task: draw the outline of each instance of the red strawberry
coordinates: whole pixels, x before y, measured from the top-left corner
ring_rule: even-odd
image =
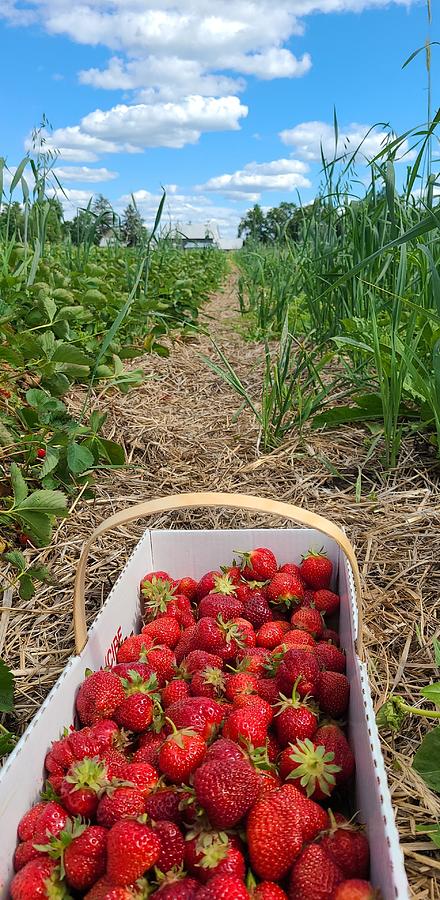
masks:
[[[233,835],[228,835],[224,832],[210,831],[200,833],[186,842],[185,851],[185,866],[188,872],[198,878],[203,883],[207,883],[214,875],[234,875],[243,881],[245,874],[245,864],[241,841]]]
[[[128,681],[126,686],[127,695],[124,699],[118,706],[114,713],[117,723],[122,727],[136,733],[144,732],[152,722],[154,709],[154,701],[148,690],[148,683],[144,683],[140,678],[139,683],[137,680],[131,684]]]
[[[280,690],[286,695],[290,694],[295,686],[299,696],[303,698],[308,694],[313,696],[317,694],[320,673],[319,666],[312,649],[303,647],[301,648],[293,648],[287,651],[279,667],[276,678],[277,684]]]
[[[208,666],[210,667],[222,669],[223,667],[223,661],[220,656],[212,654],[203,650],[193,650],[182,660],[180,667],[181,672],[184,677],[188,676],[193,673],[204,669]]]
[[[337,632],[332,629],[325,628],[322,635],[322,641],[330,642],[339,648],[340,643],[339,636]]]
[[[56,836],[65,828],[68,821],[68,816],[65,810],[60,804],[54,801],[49,801],[36,804],[21,820],[18,827],[18,833],[20,838],[43,844],[51,837]]]
[[[216,619],[207,615],[198,621],[196,639],[199,648],[220,656],[224,661],[233,660],[237,652],[242,647],[252,645],[252,641],[248,637],[249,633],[247,629],[251,629],[250,624],[239,618],[225,621],[220,614]]]
[[[158,790],[150,794],[145,801],[145,810],[152,820],[157,821],[167,820],[179,824],[181,820],[181,816],[179,808],[181,800],[181,794],[177,792],[177,789],[171,787]]]
[[[355,767],[355,761],[354,756],[346,737],[342,730],[336,725],[328,724],[320,727],[314,735],[314,740],[325,747],[327,752],[334,752],[334,763],[339,766],[340,770],[336,775],[336,783],[339,784],[345,783],[353,774]]]
[[[40,801],[29,809],[22,817],[18,825],[18,837],[23,841],[29,840],[34,836],[35,826],[41,814],[48,804],[48,801]]]
[[[127,758],[119,750],[109,749],[100,754],[100,761],[104,763],[107,771],[107,775],[109,779],[115,778],[119,778],[127,763]]]
[[[158,577],[158,575],[152,574],[151,577],[144,578],[141,583],[141,601],[142,613],[145,619],[150,620],[154,619],[161,615],[169,613],[170,606],[172,605],[176,591],[176,583],[169,577]],[[164,576],[167,573],[159,573],[160,576]]]
[[[234,583],[235,595],[237,599],[245,605],[253,596],[256,588],[251,587],[250,583],[243,580],[239,580],[241,581]]]
[[[324,615],[332,615],[339,609],[340,603],[340,598],[337,594],[326,589],[321,589],[314,592],[314,604],[317,610],[321,612]]]
[[[319,844],[310,844],[302,852],[293,865],[290,876],[289,893],[290,900],[333,900],[337,886],[343,881],[343,875],[340,869],[334,863]]]
[[[291,618],[291,625],[309,633],[314,637],[319,637],[322,635],[323,627],[323,623],[321,615],[317,609],[303,607],[294,613]]]
[[[132,762],[139,762],[148,763],[157,768],[158,764],[158,752],[166,736],[165,730],[158,733],[150,731],[142,735],[139,738],[138,748],[132,757]]]
[[[330,643],[319,641],[316,646],[316,657],[322,669],[343,673],[345,673],[346,667],[346,661],[345,654],[337,647]]]
[[[346,676],[342,673],[330,671],[324,671],[319,674],[316,693],[321,711],[332,718],[340,718],[346,714],[348,709],[350,690],[350,685]]]
[[[308,706],[306,701],[300,699],[294,686],[291,696],[280,695],[282,700],[277,704],[278,710],[275,715],[274,721],[277,737],[282,748],[285,748],[289,743],[293,743],[298,739],[312,738],[318,726],[318,717],[314,710]]]
[[[243,745],[250,743],[254,746],[259,746],[264,745],[267,735],[267,730],[272,711],[269,704],[262,700],[253,701],[249,704],[236,710],[229,715],[223,727],[222,733],[224,737]],[[270,712],[264,717],[262,715],[262,709],[261,704],[264,704]]]
[[[292,804],[289,809],[284,800],[281,788],[264,794],[253,806],[248,815],[246,831],[249,857],[252,868],[260,878],[275,881],[281,880],[288,872],[294,859],[302,849],[303,841],[300,824],[300,816]]]
[[[251,897],[255,900],[287,900],[287,895],[278,885],[273,882],[268,881],[264,881],[251,890]]]
[[[139,676],[143,681],[147,681],[155,673],[152,667],[149,663],[139,662],[132,662],[118,663],[112,667],[111,671],[122,679],[125,679],[132,682],[133,676]]]
[[[179,641],[181,630],[177,621],[174,617],[165,615],[145,625],[142,630],[142,634],[146,635],[156,642],[173,649]]]
[[[207,616],[215,618],[220,614],[225,621],[241,615],[243,611],[244,607],[243,603],[235,597],[217,593],[211,593],[203,598],[199,605],[198,612],[199,618]]]
[[[136,897],[141,900],[142,894],[139,894],[136,885],[131,885],[124,887],[116,887],[108,877],[104,876],[95,883],[85,896],[85,900],[135,900]]]
[[[332,900],[380,900],[380,896],[378,892],[376,892],[368,881],[360,879],[351,879],[341,882],[335,892]]]
[[[200,884],[196,879],[188,877],[183,877],[178,873],[172,876],[173,880],[168,882],[165,880],[156,893],[157,900],[194,900],[200,889]]]
[[[159,838],[150,827],[135,821],[119,821],[112,827],[108,836],[107,853],[108,851],[107,874],[114,884],[123,886],[134,882],[144,874],[150,868],[157,863],[161,850],[161,843]]]
[[[131,783],[144,797],[148,796],[158,783],[159,776],[157,771],[150,763],[134,762],[127,762],[118,776],[120,780]]]
[[[283,636],[286,632],[290,630],[290,625],[284,621],[274,621],[263,624],[258,631],[256,637],[257,646],[269,649],[273,649],[282,642]]]
[[[220,874],[214,876],[205,886],[201,888],[197,894],[197,900],[249,900],[249,894],[242,881],[237,876]]]
[[[287,647],[300,646],[316,647],[316,642],[312,636],[308,631],[299,629],[297,630],[288,630],[283,636],[282,643]],[[277,654],[278,648],[275,648],[274,652]]]
[[[270,652],[263,647],[256,647],[254,648],[245,648],[239,651],[236,658],[237,662],[237,670],[241,672],[245,672],[258,675],[264,675],[266,671],[266,666],[270,659]]]
[[[197,590],[197,583],[194,579],[189,576],[186,576],[179,580],[176,585],[176,589],[177,593],[186,595],[190,601],[195,599]]]
[[[61,783],[60,790],[61,801],[68,812],[72,815],[89,819],[93,818],[97,810],[100,797],[108,783],[107,770],[105,764],[96,757],[91,759],[87,758],[73,764]]]
[[[223,720],[224,714],[222,707],[215,701],[208,698],[200,697],[190,697],[176,703],[169,707],[167,711],[167,716],[174,724],[178,729],[183,728],[189,728],[195,731],[199,734],[207,741],[213,736],[216,730]]]
[[[252,595],[246,602],[243,609],[243,617],[249,621],[255,629],[259,629],[263,625],[268,622],[273,620],[273,613],[269,606],[266,598],[261,591],[255,591]]]
[[[204,670],[198,671],[193,675],[190,687],[190,694],[197,697],[207,697],[213,699],[217,699],[223,695],[225,687],[225,676],[220,668],[207,666]]]
[[[334,762],[334,753],[326,750],[324,746],[316,743],[315,736],[313,742],[309,738],[298,740],[293,744],[291,744],[281,753],[279,765],[280,774],[283,779],[292,779],[296,787],[308,797],[312,797],[317,800],[324,799],[329,796],[336,786],[335,776],[339,769]]]
[[[146,801],[142,793],[136,788],[121,786],[114,789],[103,796],[99,803],[96,814],[97,822],[104,827],[111,828],[114,824],[120,820],[140,816],[146,811]]]
[[[102,719],[106,719],[112,717],[117,707],[125,697],[123,686],[118,676],[109,671],[102,670],[91,674],[87,677],[80,687],[76,699],[76,708],[82,724],[90,726]]]
[[[323,551],[317,552],[310,550],[303,558],[300,567],[301,576],[308,587],[315,590],[326,589],[329,587],[333,569],[332,563]]]
[[[155,866],[163,873],[167,873],[173,868],[182,866],[185,852],[185,841],[180,830],[174,822],[167,820],[162,820],[155,823],[153,828],[154,832],[160,841],[160,854]]]
[[[279,572],[291,575],[302,580],[301,572],[300,567],[295,564],[291,563],[287,563],[279,568]]]
[[[169,681],[174,677],[176,668],[176,656],[170,648],[165,646],[158,646],[147,650],[146,656],[156,675],[160,686],[164,686],[165,683]]]
[[[173,783],[186,783],[194,771],[200,764],[206,752],[206,744],[201,735],[190,729],[184,729],[178,730],[174,728],[172,734],[168,736],[159,751],[159,769]]]
[[[257,690],[258,680],[256,676],[245,672],[241,672],[234,675],[228,676],[226,686],[225,694],[227,699],[233,701],[237,695],[244,694],[256,694]]]
[[[191,601],[183,594],[173,594],[172,599],[166,606],[166,612],[159,612],[157,615],[157,619],[173,617],[176,621],[181,629],[185,629],[196,623],[191,605]],[[154,619],[154,614],[150,614],[150,619]]]
[[[57,900],[68,898],[65,888],[56,875],[56,862],[46,857],[32,860],[25,865],[13,878],[10,887],[10,894],[11,900]]]
[[[170,705],[183,699],[189,695],[190,691],[190,686],[183,679],[175,679],[169,682],[161,691],[161,702],[164,709],[167,709]]]
[[[223,574],[219,571],[210,571],[203,576],[198,582],[196,592],[197,598],[199,602],[208,594],[215,589],[216,585],[216,579],[221,579]]]
[[[173,584],[173,580],[167,572],[163,571],[155,571],[146,574],[141,581],[141,591],[145,584],[152,583],[156,581],[167,581]]]
[[[121,663],[128,662],[146,661],[145,656],[146,651],[152,646],[152,640],[148,635],[136,634],[125,639],[118,649],[117,654],[117,661]]]
[[[231,828],[241,820],[257,797],[259,792],[259,776],[249,763],[245,761],[237,761],[212,759],[198,768],[194,775],[194,786],[198,802],[205,810],[212,825],[221,828]]]
[[[27,840],[18,844],[15,850],[13,860],[14,871],[17,872],[25,866],[29,862],[34,859],[38,859],[47,858],[47,854],[43,851],[40,851],[35,848],[33,840]]]
[[[369,869],[369,845],[365,834],[356,826],[352,824],[341,815],[336,813],[336,816],[331,815],[331,827],[329,832],[321,841],[321,845],[326,852],[341,869],[346,879],[355,878],[367,878]]]
[[[88,890],[104,873],[106,868],[107,850],[107,830],[99,826],[90,826],[86,827],[80,825],[68,832],[63,832],[59,841],[67,883],[72,888],[79,891]]]
[[[189,627],[183,632],[178,644],[175,646],[175,655],[177,664],[180,665],[186,656],[187,657],[192,651],[196,650],[197,632],[197,625],[195,624]]]
[[[239,552],[242,559],[241,568],[242,577],[252,581],[266,581],[272,578],[276,574],[278,566],[277,561],[272,551],[266,548],[258,548],[246,553]]]
[[[204,759],[204,763],[215,759],[224,761],[228,760],[233,761],[243,761],[244,757],[244,752],[236,742],[225,738],[219,737],[214,742],[208,749]]]
[[[283,606],[288,609],[293,606],[299,605],[304,597],[304,590],[303,583],[299,577],[285,573],[278,573],[274,575],[267,588],[267,597],[272,603]]]

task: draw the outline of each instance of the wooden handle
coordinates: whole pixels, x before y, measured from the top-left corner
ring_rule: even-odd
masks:
[[[76,653],[80,653],[88,641],[85,611],[85,580],[87,559],[91,546],[99,536],[114,528],[144,517],[169,511],[199,507],[219,507],[239,509],[287,518],[298,524],[317,530],[331,538],[341,547],[352,568],[358,601],[358,625],[357,646],[358,654],[362,659],[362,605],[361,584],[359,570],[353,547],[344,532],[336,525],[322,516],[288,503],[245,494],[233,494],[217,492],[200,492],[174,495],[146,501],[115,513],[98,526],[83,546],[77,570],[74,587],[73,615]]]

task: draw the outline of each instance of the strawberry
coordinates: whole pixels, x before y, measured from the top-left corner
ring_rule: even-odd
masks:
[[[124,640],[118,649],[117,654],[117,663],[145,661],[145,653],[152,645],[152,639],[147,635],[145,635],[141,634],[132,635]]]
[[[197,894],[197,900],[249,900],[249,894],[241,879],[236,876],[219,874],[214,876],[205,886],[201,888]]]
[[[316,692],[317,697],[321,711],[332,718],[340,718],[345,715],[348,709],[350,690],[350,685],[346,676],[342,673],[330,671],[323,671],[319,675]]]
[[[326,810],[318,803],[313,800],[308,798],[300,792],[292,785],[288,784],[284,784],[282,788],[283,802],[285,802],[288,808],[294,807],[300,815],[300,825],[304,844],[314,840],[325,830],[329,828],[329,816]]]
[[[237,623],[243,623],[243,619],[224,621],[221,615],[216,618],[206,616],[199,620],[197,627],[196,638],[198,648],[215,654],[221,657],[224,661],[232,660],[235,656],[239,648],[249,645],[247,638],[243,630]],[[251,629],[250,623],[245,624]]]
[[[185,849],[185,867],[190,874],[198,878],[203,883],[207,883],[214,875],[232,875],[243,880],[245,875],[245,865],[242,843],[236,836],[217,831],[211,831],[200,833],[186,842]]]
[[[107,849],[107,830],[99,826],[93,826],[74,825],[71,830],[61,833],[60,837],[56,842],[53,852],[59,852],[61,857],[67,883],[73,890],[84,891],[91,887],[104,873],[106,868]]]
[[[260,878],[272,881],[278,881],[284,877],[292,866],[292,862],[302,849],[303,841],[298,813],[292,804],[289,809],[283,800],[282,789],[277,789],[264,794],[252,807],[247,817],[246,834],[250,861],[252,868]]]
[[[136,788],[121,786],[112,789],[102,797],[97,808],[96,817],[98,823],[106,828],[112,828],[113,825],[120,820],[139,816],[145,812],[146,806],[146,801],[142,793]]]
[[[317,610],[319,611],[324,615],[332,615],[339,609],[340,603],[340,597],[335,593],[327,589],[321,589],[314,592],[314,604]]]
[[[109,779],[121,777],[121,774],[124,770],[127,764],[127,758],[119,750],[109,749],[101,753],[99,758],[102,763],[104,763],[107,771],[107,775]]]
[[[166,736],[165,730],[157,733],[150,731],[141,735],[139,739],[138,748],[132,757],[132,762],[139,762],[148,763],[157,769],[158,763],[158,752]]]
[[[317,609],[303,607],[294,613],[291,618],[291,625],[309,633],[314,637],[318,638],[322,635],[323,627],[323,623],[321,615]]]
[[[255,590],[250,584],[242,579],[234,584],[235,595],[238,600],[244,605],[253,597]]]
[[[243,672],[241,672],[227,677],[225,695],[227,699],[233,701],[237,695],[244,694],[256,694],[258,682],[257,676]]]
[[[143,587],[156,581],[167,581],[171,584],[173,583],[173,579],[171,577],[167,572],[163,571],[155,571],[146,574],[141,581],[140,585],[140,589],[142,592]]]
[[[223,661],[220,656],[209,653],[203,650],[193,650],[184,658],[180,665],[180,670],[184,678],[198,671],[203,670],[208,666],[221,669],[223,668]]]
[[[287,900],[287,895],[279,886],[273,882],[267,881],[263,881],[250,891],[253,900]]]
[[[175,617],[165,615],[150,622],[143,627],[141,633],[151,638],[152,640],[157,642],[172,649],[175,647],[179,640],[181,632],[180,627]]]
[[[141,899],[144,895],[138,892],[136,885],[121,887],[116,887],[108,877],[104,876],[95,883],[85,896],[85,900],[134,900]]]
[[[345,654],[337,647],[330,643],[319,641],[316,646],[316,657],[321,668],[327,670],[341,673],[345,673],[346,667],[346,661]]]
[[[212,699],[216,699],[222,696],[225,688],[225,676],[220,668],[208,666],[204,669],[193,674],[190,689],[191,695],[201,697],[207,697]]]
[[[291,575],[302,580],[301,572],[299,566],[293,563],[287,563],[279,568],[279,572],[282,573]]]
[[[290,743],[294,743],[298,739],[312,738],[318,726],[318,717],[314,710],[308,706],[306,700],[300,699],[295,686],[290,697],[280,694],[281,699],[277,704],[278,710],[275,714],[274,722],[278,741],[283,749]]]
[[[282,642],[283,636],[286,632],[290,630],[290,626],[287,622],[281,621],[272,621],[261,626],[256,635],[256,643],[258,647],[269,649],[273,649]]]
[[[173,733],[166,738],[159,751],[159,770],[173,783],[186,783],[194,771],[200,764],[206,752],[206,744],[200,734],[190,729],[183,729],[177,730],[173,725]]]
[[[105,764],[100,761],[98,757],[86,758],[72,765],[61,783],[60,790],[61,801],[69,814],[89,819],[93,818],[97,810],[100,797],[108,783],[107,770]]]
[[[195,731],[202,736],[205,741],[210,740],[221,723],[224,717],[223,709],[217,702],[208,698],[200,697],[197,698],[189,697],[170,706],[167,711],[168,716],[177,728],[189,728]]]
[[[178,594],[182,594],[186,596],[191,601],[195,599],[197,591],[197,582],[191,576],[187,576],[177,581],[176,586],[176,590]]]
[[[155,823],[153,828],[154,832],[160,841],[160,854],[155,866],[163,873],[167,873],[172,869],[183,865],[185,850],[185,841],[180,830],[174,822],[167,820],[162,820]]]
[[[281,778],[285,779],[291,779],[295,781],[295,786],[308,797],[312,797],[317,800],[328,798],[336,785],[335,774],[341,770],[334,764],[334,753],[326,750],[325,746],[317,744],[314,737],[313,743],[308,737],[289,745],[281,754],[279,767]]]
[[[319,844],[309,844],[302,852],[294,863],[291,871],[289,887],[289,897],[293,900],[333,900],[337,886],[343,881],[343,874]]]
[[[208,749],[204,759],[204,763],[215,759],[224,761],[228,760],[233,761],[242,761],[244,758],[244,752],[235,741],[221,737],[218,737]]]
[[[145,801],[145,812],[155,821],[160,821],[165,820],[174,822],[175,824],[179,824],[181,820],[181,816],[179,808],[181,800],[181,796],[174,787],[156,790],[148,796]]]
[[[147,681],[155,673],[152,667],[149,663],[137,661],[138,662],[130,662],[118,663],[110,669],[111,671],[122,679],[125,679],[129,681],[133,681],[133,676],[140,676],[143,681]]]
[[[157,612],[157,620],[166,617],[168,618],[173,617],[181,629],[185,629],[196,623],[190,600],[183,594],[173,594],[172,599],[166,604],[166,612]],[[150,614],[150,620],[155,621],[154,614]]]
[[[300,567],[301,576],[308,587],[314,590],[326,589],[329,588],[331,578],[333,570],[333,564],[328,558],[323,550],[317,552],[310,550],[303,558]]]
[[[317,694],[320,674],[319,666],[313,652],[313,648],[294,648],[287,651],[279,667],[276,677],[277,684],[280,690],[286,695],[291,693],[294,687],[301,698],[303,698],[308,694],[313,696]]]
[[[197,625],[195,624],[188,627],[183,633],[178,643],[175,648],[175,655],[177,664],[180,665],[186,656],[187,657],[192,651],[196,650],[197,636]]]
[[[52,801],[45,801],[37,804],[27,813],[21,818],[18,828],[18,833],[19,837],[25,840],[31,840],[35,843],[45,843],[51,836],[56,836],[65,828],[68,821],[68,816],[65,810],[58,802]]]
[[[46,858],[30,860],[13,878],[10,887],[10,894],[11,900],[50,900],[68,900],[68,895],[64,886],[57,876],[56,864],[54,860]]]
[[[356,826],[352,824],[340,814],[330,815],[331,826],[327,835],[322,838],[321,845],[326,852],[341,869],[345,878],[366,878],[369,870],[369,845],[365,834]]]
[[[283,635],[282,642],[287,647],[300,646],[316,647],[316,642],[312,636],[308,631],[297,628],[299,629],[289,630]],[[278,648],[275,648],[274,652],[277,654]],[[302,610],[297,611],[301,612]]]
[[[164,881],[156,893],[157,900],[194,900],[200,889],[200,884],[196,879],[188,877],[183,877],[177,873],[173,877],[171,881]]]
[[[228,620],[241,615],[243,613],[244,605],[240,600],[233,596],[229,596],[225,594],[217,593],[212,593],[205,596],[201,601],[199,605],[198,612],[199,618],[207,616],[215,618],[220,614],[224,620]]]
[[[278,573],[274,575],[267,588],[267,596],[269,601],[277,605],[282,605],[287,609],[300,604],[304,597],[304,590],[303,583],[299,577],[285,573]]]
[[[271,706],[264,701],[257,698],[249,704],[236,710],[229,715],[223,727],[222,731],[223,737],[233,740],[240,744],[244,745],[248,742],[255,746],[262,746],[266,741],[268,725],[272,716]]]
[[[119,725],[126,729],[136,733],[145,731],[151,723],[153,719],[154,705],[154,699],[157,703],[160,695],[152,693],[157,686],[157,681],[154,675],[147,683],[143,681],[140,676],[133,676],[132,681],[124,681],[126,695],[123,700],[118,706],[114,713],[115,719]]]
[[[222,573],[219,571],[211,571],[202,576],[197,585],[196,595],[199,602],[208,594],[216,589],[216,580],[222,578]]]
[[[170,577],[164,578],[152,573],[151,577],[144,578],[141,583],[141,599],[142,615],[147,620],[151,620],[155,619],[162,614],[168,614],[176,592],[176,585]],[[164,576],[165,572],[158,575]]]
[[[349,879],[339,884],[333,896],[333,900],[379,900],[380,896],[378,892],[376,892],[368,881],[360,879]]]
[[[148,870],[157,863],[161,850],[161,842],[159,838],[151,828],[136,821],[126,820],[117,822],[111,829],[108,836],[107,851],[108,855],[107,866],[107,874],[114,884],[122,886],[135,882],[139,878]]]
[[[150,763],[135,762],[126,762],[125,766],[122,768],[118,777],[122,781],[129,782],[146,798],[156,786],[158,782],[159,776],[157,771]]]
[[[266,598],[261,591],[255,591],[244,605],[242,615],[246,619],[251,623],[254,629],[258,629],[266,623],[273,620],[273,613],[269,606]]]
[[[325,628],[322,635],[321,640],[327,642],[331,643],[337,647],[340,645],[340,641],[338,633],[332,629]]]
[[[161,691],[161,703],[163,708],[166,709],[174,703],[187,697],[190,693],[190,686],[182,679],[175,679],[169,682]]]
[[[194,775],[194,787],[197,799],[200,804],[205,810],[212,825],[221,828],[231,828],[241,820],[257,797],[259,792],[259,779],[258,775],[249,763],[244,760],[233,761],[229,759],[212,759],[198,768]]]
[[[80,687],[76,699],[76,707],[81,723],[89,726],[93,725],[101,719],[106,719],[112,717],[117,707],[121,703],[125,696],[123,687],[118,676],[109,671],[102,670],[91,674],[85,680]]]
[[[29,862],[34,859],[38,859],[47,858],[47,853],[37,850],[32,840],[27,840],[18,844],[15,850],[13,860],[14,871],[17,872],[25,866]]]
[[[263,647],[256,647],[254,648],[244,648],[238,651],[236,658],[237,664],[237,671],[258,675],[263,675],[266,671],[266,665],[270,658],[269,652]]]
[[[334,763],[339,766],[340,770],[336,775],[336,784],[344,784],[353,774],[355,767],[355,761],[354,756],[346,737],[342,730],[337,725],[328,724],[320,727],[315,734],[314,739],[325,747],[327,752],[334,752]]]
[[[147,650],[146,655],[148,662],[152,667],[156,674],[159,685],[163,686],[174,677],[177,663],[175,654],[169,647],[163,646],[158,646]]]
[[[272,551],[266,548],[258,548],[246,553],[240,551],[241,560],[241,573],[243,578],[252,581],[266,581],[271,579],[276,574],[278,567],[277,561]]]
[[[40,801],[29,809],[22,817],[18,825],[18,836],[22,842],[33,838],[35,826],[41,814],[47,808],[47,801]],[[73,760],[72,756],[71,763]]]

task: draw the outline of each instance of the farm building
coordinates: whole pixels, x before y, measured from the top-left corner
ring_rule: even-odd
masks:
[[[191,224],[193,223],[181,224],[178,222],[171,233],[171,238],[175,244],[186,250],[193,249],[207,249],[211,248],[218,249],[221,245],[221,241],[218,226],[214,223],[208,222],[204,224]]]

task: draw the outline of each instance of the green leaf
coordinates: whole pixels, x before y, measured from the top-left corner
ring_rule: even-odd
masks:
[[[366,410],[359,407],[347,406],[342,406],[331,408],[319,414],[312,419],[312,428],[318,428],[327,426],[332,427],[342,424],[360,421],[361,422],[367,419],[377,419],[378,413],[368,413]]]
[[[440,682],[436,682],[421,689],[420,692],[423,696],[429,700],[437,706],[440,706]]]
[[[27,510],[19,513],[19,517],[30,532],[40,547],[41,546],[47,545],[50,541],[52,533],[52,525],[51,518],[46,513],[36,512],[29,510]]]
[[[22,354],[17,351],[3,345],[4,346],[0,346],[0,358],[7,362],[11,365],[17,368],[22,368],[24,365],[24,360]]]
[[[61,397],[68,391],[71,385],[71,382],[64,372],[55,372],[55,373],[41,382],[42,386],[51,394],[56,397]]]
[[[122,446],[119,444],[110,440],[99,438],[98,441],[98,447],[99,453],[113,465],[123,465],[125,462],[125,452]]]
[[[60,456],[59,450],[49,446],[46,451],[46,456],[42,465],[40,472],[40,477],[42,478],[49,474],[58,464]]]
[[[55,301],[50,297],[45,297],[42,302],[42,304],[48,316],[50,322],[52,322],[54,318],[57,309]]]
[[[45,405],[50,398],[46,392],[41,390],[32,388],[27,391],[25,395],[27,403],[32,407],[36,409],[40,407]]]
[[[6,730],[5,732],[1,731],[0,734],[0,757],[4,756],[8,754],[13,750],[15,745],[17,741],[17,737]]]
[[[33,566],[28,569],[28,573],[30,577],[38,581],[42,582],[53,581],[49,569],[45,566]]]
[[[19,595],[22,600],[29,600],[33,597],[35,593],[35,589],[33,584],[32,579],[28,574],[23,574],[20,579],[19,588]]]
[[[440,825],[436,824],[431,825],[416,825],[416,833],[428,835],[431,840],[436,847],[440,848]]]
[[[15,463],[11,463],[10,472],[11,481],[14,495],[14,505],[17,505],[24,501],[28,494],[28,488],[19,468]]]
[[[440,642],[437,638],[433,638],[433,643],[435,658],[435,662],[437,667],[440,668]]]
[[[69,444],[67,451],[67,460],[70,471],[75,474],[81,474],[94,465],[94,459],[92,453],[85,447],[75,442]]]
[[[12,673],[3,661],[4,660],[0,659],[0,712],[12,712],[14,707],[13,695],[14,687],[14,679]]]
[[[4,559],[5,559],[21,572],[23,572],[26,568],[26,559],[21,551],[15,550],[3,554]]]
[[[81,350],[73,344],[65,343],[61,343],[56,348],[52,358],[52,362],[66,363],[89,367],[90,365],[90,358]]]
[[[100,431],[105,422],[107,418],[108,413],[101,413],[97,410],[94,410],[90,416],[89,425],[91,430],[96,434]]]
[[[426,734],[413,759],[413,767],[423,779],[427,786],[436,792],[440,794],[440,726],[438,726]]]
[[[24,512],[29,511],[53,516],[58,515],[64,515],[67,511],[67,501],[65,496],[61,491],[41,490],[37,490],[28,497],[23,500],[17,507],[17,511],[22,516]]]

